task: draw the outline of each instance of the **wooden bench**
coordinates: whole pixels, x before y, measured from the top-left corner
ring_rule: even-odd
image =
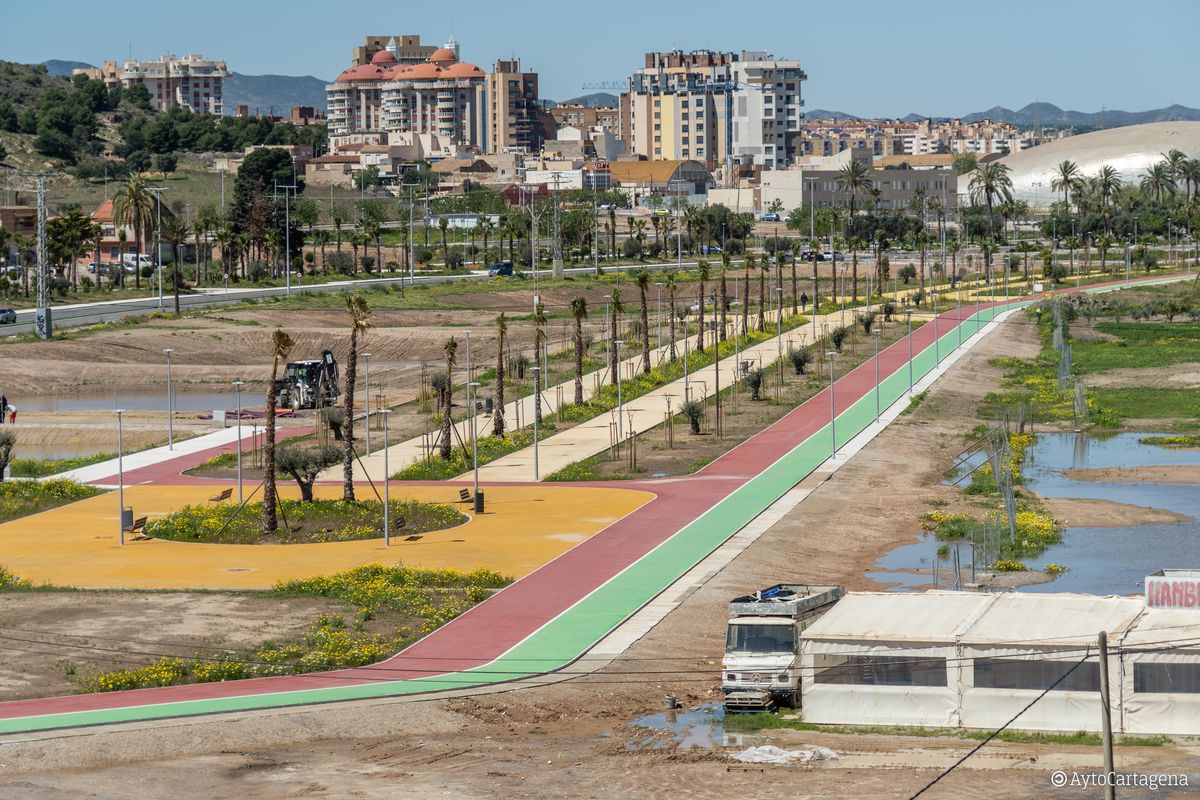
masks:
[[[471,492],[467,489],[460,489],[459,494],[460,502],[472,502],[472,497]]]
[[[151,538],[143,534],[143,529],[147,522],[147,517],[142,517],[135,520],[132,525],[126,528],[125,532],[133,535],[129,538],[134,541],[146,540]]]
[[[228,488],[209,498],[209,502],[217,503],[225,501],[231,498],[233,490]]]

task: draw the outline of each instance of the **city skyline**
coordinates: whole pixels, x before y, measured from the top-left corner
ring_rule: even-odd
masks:
[[[555,18],[561,8],[540,0],[527,4],[524,15],[499,18],[481,13],[482,3],[460,3],[453,14],[420,8],[408,10],[401,21],[325,14],[327,7],[308,1],[288,5],[288,12],[215,0],[204,17],[190,20],[185,33],[161,18],[159,5],[134,0],[127,16],[102,15],[75,1],[55,6],[24,6],[7,10],[8,24],[27,33],[5,46],[4,58],[33,64],[55,58],[101,64],[105,59],[152,58],[167,53],[199,53],[229,62],[230,70],[246,74],[310,75],[329,81],[350,63],[350,51],[367,34],[419,33],[425,41],[439,45],[453,34],[462,44],[464,58],[489,68],[496,59],[520,58],[525,68],[540,73],[543,98],[560,100],[588,93],[583,85],[622,82],[641,64],[644,52],[675,49],[760,50],[800,61],[810,78],[804,87],[805,106],[867,116],[897,117],[912,113],[956,117],[997,105],[1018,109],[1035,100],[1090,113],[1104,108],[1136,111],[1176,104],[1198,106],[1200,99],[1185,81],[1192,65],[1185,42],[1146,48],[1121,45],[1163,38],[1162,30],[1184,30],[1200,19],[1200,9],[1185,0],[1149,0],[1133,18],[1123,3],[1071,0],[1038,10],[1038,17],[994,14],[953,3],[934,2],[921,14],[880,2],[862,2],[846,13],[831,8],[812,34],[802,33],[816,12],[787,3],[767,0],[754,7],[755,17],[770,25],[739,17],[733,27],[715,13],[725,8],[709,2],[694,4],[686,17],[674,9],[618,4],[606,19]],[[66,29],[58,24],[64,9],[86,23]],[[993,65],[980,70],[981,54],[996,53]],[[312,40],[313,21],[320,19],[320,40]],[[232,15],[249,24],[229,26]],[[279,32],[264,40],[263,30]]]

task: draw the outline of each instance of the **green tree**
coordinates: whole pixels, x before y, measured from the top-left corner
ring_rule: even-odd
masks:
[[[647,292],[651,281],[649,271],[643,267],[635,273],[634,280],[640,295],[640,334],[642,349],[642,368],[643,374],[648,375],[651,370],[648,319],[648,303]]]
[[[280,361],[285,361],[295,341],[282,329],[276,329],[272,335],[272,356],[271,379],[268,385],[266,400],[266,415],[264,427],[264,475],[261,529],[264,534],[272,534],[278,529],[277,512],[276,470],[275,466],[276,450],[276,383]]]
[[[297,445],[284,445],[278,449],[275,464],[277,472],[288,474],[295,480],[300,489],[302,502],[313,502],[313,485],[316,479],[323,470],[338,463],[343,458],[340,449],[332,445],[309,447]]]
[[[452,454],[452,446],[453,426],[452,422],[453,370],[455,364],[458,344],[456,338],[452,337],[445,343],[444,350],[446,365],[443,413],[439,445],[439,454],[443,461],[449,461]]]
[[[613,386],[618,382],[619,372],[618,340],[617,335],[619,315],[624,311],[619,288],[614,288],[611,293],[610,308],[610,347],[609,359],[610,381]]]
[[[181,248],[189,232],[189,227],[180,216],[171,215],[163,220],[162,227],[162,237],[171,246],[172,260],[172,279],[174,302],[174,311],[176,315],[180,314],[180,286],[182,279],[180,268]]]
[[[870,168],[861,161],[852,160],[839,170],[837,180],[837,185],[840,191],[846,192],[849,196],[850,217],[854,217],[856,204],[856,197],[860,194],[868,193],[872,187],[871,172]]]
[[[344,501],[355,501],[355,493],[353,479],[353,465],[356,454],[354,448],[355,437],[354,433],[355,389],[358,354],[360,339],[371,326],[373,316],[369,309],[365,298],[357,294],[347,294],[346,299],[346,307],[350,324],[350,338],[344,382],[344,417],[343,496]],[[367,423],[369,426],[370,398],[366,397]]]
[[[584,402],[583,391],[583,365],[585,348],[583,333],[583,321],[588,317],[587,298],[581,296],[574,298],[571,302],[571,310],[574,321],[574,339],[575,373],[574,400],[575,405],[580,405]]]
[[[994,208],[997,200],[1003,201],[1012,199],[1012,185],[1009,166],[998,161],[978,165],[968,185],[972,202],[977,203],[982,199],[986,205],[988,214],[990,241],[995,245]]]
[[[114,196],[113,208],[115,221],[117,225],[133,229],[136,251],[138,255],[144,254],[143,244],[145,233],[149,226],[154,214],[154,199],[145,180],[136,175],[131,177],[118,188]],[[140,289],[140,266],[135,272],[135,285]]]
[[[697,265],[698,279],[697,295],[698,299],[698,323],[696,351],[701,353],[705,352],[705,328],[706,282],[710,276],[710,268],[707,260],[700,260]]]
[[[1070,160],[1062,160],[1055,168],[1051,185],[1052,191],[1061,191],[1063,195],[1063,201],[1069,209],[1072,194],[1080,188],[1081,173],[1077,164]]]
[[[493,436],[503,436],[505,424],[504,414],[505,396],[505,352],[507,332],[507,319],[505,313],[501,312],[495,320],[497,333],[497,360],[495,374],[495,404],[492,416],[493,428]]]

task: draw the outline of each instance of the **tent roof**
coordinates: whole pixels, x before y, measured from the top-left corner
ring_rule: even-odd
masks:
[[[1153,647],[1157,646],[1196,649],[1200,648],[1200,614],[1193,610],[1172,610],[1154,609],[1146,612],[1137,622],[1133,629],[1124,637],[1122,644],[1126,646]]]
[[[1104,630],[1113,636],[1125,632],[1145,607],[1141,599],[1073,594],[1027,594],[1012,592],[994,595],[994,600],[983,615],[961,634],[961,642],[965,644],[1021,644],[1028,643],[1049,647],[1090,645],[1095,642],[1098,632]]]
[[[995,595],[949,592],[930,592],[918,594],[857,592],[846,595],[804,632],[804,639],[938,642],[953,643],[957,634],[974,620],[995,599]]]

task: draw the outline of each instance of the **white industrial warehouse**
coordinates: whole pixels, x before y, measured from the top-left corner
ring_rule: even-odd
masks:
[[[917,593],[849,593],[804,632],[801,649],[803,715],[806,721],[825,724],[926,726],[994,729],[1003,725],[1086,656],[1086,660],[1012,724],[1015,729],[1058,731],[1100,730],[1098,632],[1108,633],[1113,730],[1126,733],[1200,734],[1200,611],[1148,609],[1145,599],[1067,594],[931,592]]]

